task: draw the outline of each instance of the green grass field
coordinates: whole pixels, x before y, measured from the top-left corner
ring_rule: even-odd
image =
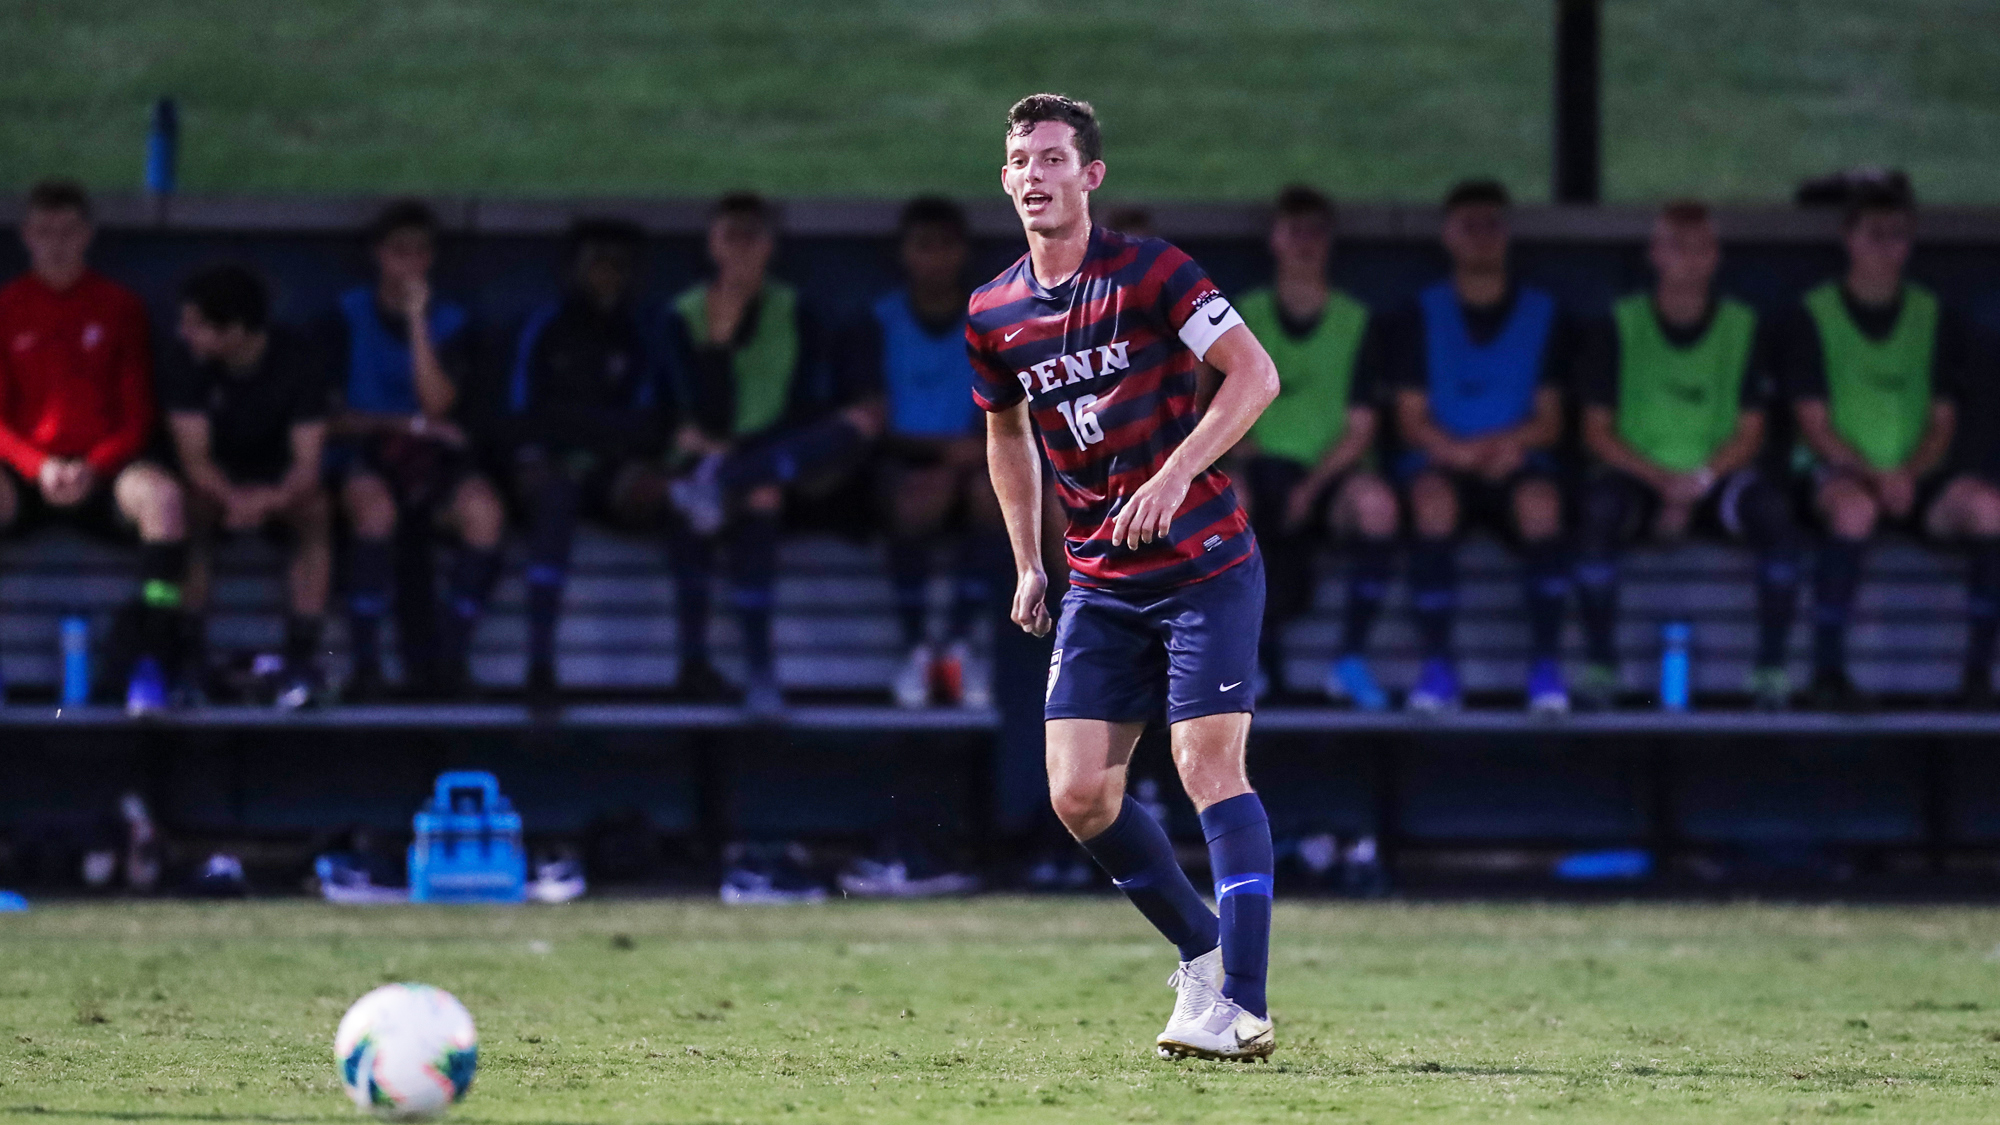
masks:
[[[480,1076],[454,1119],[466,1122],[1254,1122],[1557,1121],[1562,1122],[1993,1121],[2000,1067],[2000,912],[1980,909],[1283,905],[1272,992],[1282,1040],[1273,1065],[1157,1061],[1150,1044],[1169,1006],[1170,953],[1123,902],[988,899],[964,904],[753,910],[680,902],[515,910],[344,910],[311,904],[55,906],[0,921],[0,1117],[66,1121],[357,1121],[336,1087],[331,1033],[347,1002],[381,981],[419,978],[454,990],[473,1011],[482,1032]]]
[[[1110,195],[1161,199],[1256,198],[1291,178],[1314,180],[1351,199],[1429,199],[1465,173],[1500,173],[1529,198],[1547,195],[1552,15],[1551,0],[998,0],[976,3],[935,0],[403,0],[399,3],[103,0],[67,3],[0,2],[0,184],[65,171],[107,190],[138,187],[147,105],[164,92],[183,100],[186,189],[209,192],[373,192],[408,189],[490,193],[689,195],[745,186],[786,193],[899,196],[921,188],[968,195],[995,190],[999,116],[1012,98],[1041,87],[1095,99],[1109,130]],[[1987,0],[1610,0],[1606,9],[1607,192],[1630,201],[1689,191],[1735,200],[1783,199],[1800,177],[1863,161],[1907,165],[1927,199],[2000,202],[2000,7]]]

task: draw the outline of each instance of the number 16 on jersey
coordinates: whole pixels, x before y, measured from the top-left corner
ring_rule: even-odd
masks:
[[[1105,436],[1093,407],[1098,400],[1097,396],[1085,393],[1074,400],[1057,402],[1056,407],[1063,417],[1070,431],[1080,446],[1088,446],[1102,441]]]

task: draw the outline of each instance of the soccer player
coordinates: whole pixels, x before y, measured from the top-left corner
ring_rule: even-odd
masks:
[[[1576,704],[1586,710],[1610,709],[1621,686],[1615,641],[1618,554],[1632,538],[1678,541],[1692,528],[1743,540],[1757,552],[1758,642],[1749,688],[1760,708],[1781,709],[1790,697],[1784,654],[1796,607],[1801,536],[1786,488],[1754,465],[1765,435],[1770,388],[1769,337],[1748,305],[1713,292],[1721,245],[1708,208],[1699,202],[1681,201],[1664,206],[1654,224],[1648,254],[1658,277],[1652,290],[1617,301],[1608,320],[1589,333],[1576,363],[1585,448],[1594,460],[1582,493],[1576,575],[1588,659],[1576,686]]]
[[[889,566],[902,639],[909,655],[893,686],[899,706],[922,707],[941,689],[949,701],[985,707],[991,700],[990,671],[972,646],[974,626],[993,601],[996,574],[1006,574],[1009,557],[998,507],[984,469],[984,439],[977,412],[965,399],[971,373],[964,344],[967,292],[964,275],[969,249],[967,218],[957,205],[942,198],[918,198],[905,206],[899,224],[899,256],[907,284],[877,299],[844,352],[881,391],[885,430],[876,461],[889,531]],[[955,515],[961,525],[953,596],[942,647],[932,644],[927,599],[933,549]]]
[[[1023,223],[1030,252],[972,295],[966,335],[975,373],[974,396],[987,417],[989,471],[1004,514],[1017,575],[1011,618],[1036,636],[1051,630],[1040,544],[1041,443],[1068,519],[1069,588],[1062,601],[1046,695],[1046,748],[1052,804],[1061,821],[1179,952],[1178,1003],[1157,1044],[1161,1054],[1240,1059],[1267,1056],[1275,1043],[1265,1001],[1273,864],[1269,822],[1244,770],[1264,590],[1261,558],[1231,484],[1213,463],[1240,440],[1278,391],[1278,374],[1250,329],[1197,264],[1163,240],[1137,240],[1093,226],[1087,203],[1105,176],[1098,123],[1089,104],[1051,93],[1022,98],[1008,113],[1002,184]],[[1144,726],[1164,709],[1181,781],[1199,813],[1209,847],[1220,917],[1210,911],[1179,866],[1159,822],[1125,792],[1129,757]],[[1195,410],[1196,368],[1204,359],[1224,374],[1208,410]]]
[[[290,538],[284,684],[276,702],[291,710],[314,703],[322,681],[315,664],[322,643],[331,569],[331,503],[320,482],[328,406],[323,363],[303,334],[270,324],[269,292],[260,277],[240,266],[224,265],[197,272],[183,286],[178,333],[183,346],[179,364],[164,382],[162,395],[181,472],[187,482],[190,562],[185,601],[190,614],[206,612],[211,586],[212,543],[218,532],[252,532],[272,523],[284,528]]]
[[[1884,522],[1969,547],[1968,594],[1969,637],[1963,686],[1968,704],[1989,705],[2000,586],[2000,489],[1981,475],[1947,471],[1957,417],[1956,404],[1967,361],[1966,327],[1925,287],[1904,278],[1914,232],[1915,203],[1905,180],[1888,180],[1859,187],[1843,218],[1842,232],[1848,263],[1844,277],[1809,290],[1792,323],[1782,367],[1802,441],[1812,458],[1813,501],[1824,531],[1816,556],[1810,707],[1852,711],[1868,704],[1847,673],[1845,640],[1868,538]]]
[[[1457,601],[1456,540],[1468,515],[1495,525],[1517,542],[1524,556],[1524,593],[1531,633],[1528,706],[1538,714],[1568,711],[1568,696],[1558,656],[1570,575],[1562,535],[1562,501],[1553,449],[1563,433],[1561,386],[1573,361],[1575,329],[1546,290],[1514,283],[1509,272],[1508,195],[1496,180],[1470,180],[1455,186],[1445,198],[1442,240],[1451,261],[1451,276],[1422,291],[1413,305],[1383,318],[1397,423],[1405,447],[1394,469],[1405,490],[1415,534],[1409,565],[1412,600],[1425,659],[1405,706],[1417,712],[1451,711],[1461,706],[1462,692],[1450,642]]]
[[[167,679],[176,671],[186,550],[182,488],[167,470],[139,456],[155,421],[148,321],[138,296],[88,267],[87,254],[93,233],[90,199],[80,184],[47,180],[30,189],[20,231],[31,269],[0,289],[0,531],[17,530],[54,519],[121,536],[135,526],[140,542],[141,596],[138,649],[126,695],[128,713],[156,712],[168,705]]]
[[[368,231],[377,279],[341,293],[331,335],[338,408],[329,425],[339,441],[334,461],[340,481],[339,503],[352,528],[349,623],[354,669],[350,697],[370,699],[383,691],[378,628],[389,603],[394,567],[394,539],[399,523],[412,522],[421,533],[433,521],[448,529],[461,544],[448,579],[448,611],[441,615],[442,654],[418,653],[417,686],[448,696],[470,690],[469,641],[499,572],[503,511],[496,489],[475,468],[466,433],[453,418],[470,365],[470,319],[461,304],[433,297],[431,281],[439,224],[435,212],[418,200],[388,204]],[[403,583],[399,595],[422,598],[398,616],[406,624],[436,611],[426,584]],[[413,652],[405,636],[406,663]]]
[[[1368,308],[1329,285],[1327,274],[1335,227],[1333,202],[1315,189],[1294,185],[1280,192],[1268,241],[1275,267],[1274,286],[1248,294],[1237,304],[1245,323],[1269,351],[1281,377],[1281,394],[1255,422],[1241,448],[1251,522],[1269,571],[1268,596],[1262,630],[1262,666],[1275,692],[1285,692],[1280,628],[1310,606],[1314,589],[1313,558],[1320,531],[1329,529],[1352,542],[1353,568],[1346,596],[1341,650],[1323,681],[1328,694],[1369,712],[1389,706],[1363,655],[1387,591],[1399,518],[1395,495],[1371,465],[1371,451],[1378,432],[1378,412],[1360,360],[1369,318]]]
[[[520,333],[507,401],[509,436],[514,444],[514,485],[527,516],[528,668],[526,691],[533,702],[546,705],[558,695],[554,640],[577,522],[587,512],[626,528],[658,529],[665,513],[666,476],[658,458],[664,447],[656,355],[635,292],[643,232],[634,223],[600,218],[576,222],[569,231],[569,278],[563,294],[533,311]]]
[[[727,684],[711,674],[707,650],[708,596],[714,538],[727,538],[731,556],[731,592],[745,654],[744,705],[752,712],[771,715],[783,707],[771,645],[778,542],[786,490],[822,486],[857,459],[881,429],[878,405],[852,400],[852,389],[834,385],[820,323],[794,288],[768,276],[768,265],[777,245],[777,213],[752,193],[725,195],[711,217],[706,244],[715,275],[675,297],[667,313],[668,371],[679,419],[674,452],[698,463],[670,487],[670,500],[691,533],[675,537],[683,695],[712,695],[727,691]]]

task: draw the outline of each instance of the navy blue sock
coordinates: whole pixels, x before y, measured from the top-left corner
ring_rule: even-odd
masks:
[[[1450,655],[1451,636],[1457,601],[1458,580],[1455,543],[1450,540],[1419,539],[1411,548],[1409,566],[1413,611],[1420,633],[1422,654],[1426,658],[1441,658]]]
[[[682,669],[708,663],[710,653],[708,631],[712,600],[713,547],[710,540],[696,535],[684,527],[677,524],[669,530],[669,561],[674,574],[676,590],[677,640]]]
[[[1782,668],[1785,663],[1786,649],[1796,611],[1798,596],[1799,567],[1796,557],[1788,552],[1771,551],[1760,558],[1757,570],[1757,593],[1758,637],[1755,665],[1760,668]]]
[[[1266,985],[1275,863],[1269,824],[1262,802],[1253,791],[1218,802],[1199,814],[1209,849],[1220,919],[1219,924],[1225,975],[1221,993],[1261,1019],[1267,1016]]]
[[[355,667],[378,675],[381,667],[380,624],[388,610],[394,565],[392,543],[388,540],[357,539],[352,542],[349,579],[349,638]]]
[[[1843,672],[1846,666],[1846,640],[1848,625],[1859,584],[1863,542],[1830,536],[1821,543],[1818,551],[1814,609],[1813,658],[1815,675]]]
[[[776,515],[752,513],[740,520],[735,529],[732,547],[732,604],[736,611],[746,663],[752,670],[767,671],[773,667],[771,632],[779,527]]]
[[[1385,601],[1392,571],[1393,543],[1389,540],[1360,539],[1352,548],[1353,561],[1343,615],[1342,653],[1352,655],[1364,652]]]
[[[498,577],[502,561],[500,549],[462,546],[456,556],[448,584],[449,611],[445,633],[446,655],[454,670],[461,668],[469,657],[472,635],[485,608]]]
[[[978,621],[995,610],[995,594],[1011,571],[1011,553],[1004,533],[975,530],[966,534],[959,545],[953,601],[947,623],[947,637],[958,641],[970,636]]]
[[[1081,844],[1147,919],[1179,950],[1180,960],[1190,961],[1214,949],[1219,941],[1217,921],[1176,861],[1172,846],[1163,829],[1137,801],[1128,795],[1124,800],[1120,814],[1107,830]]]
[[[1524,575],[1525,597],[1530,621],[1531,655],[1539,660],[1559,656],[1562,629],[1570,585],[1566,546],[1562,541],[1553,539],[1525,545]]]
[[[1989,686],[1992,681],[1991,669],[1995,653],[1996,637],[2000,635],[2000,540],[1982,538],[1973,541],[1967,576],[1968,647],[1966,651],[1965,676],[1968,686]]]
[[[930,568],[930,546],[924,540],[895,535],[888,544],[888,565],[895,608],[903,645],[910,648],[926,640],[928,620],[927,592]]]
[[[1583,558],[1576,565],[1574,575],[1582,621],[1587,659],[1593,664],[1616,667],[1617,661],[1615,632],[1618,609],[1618,566],[1611,557],[1592,557]]]
[[[526,573],[529,636],[528,645],[530,665],[553,665],[557,624],[567,576],[561,566],[548,563],[530,563]]]

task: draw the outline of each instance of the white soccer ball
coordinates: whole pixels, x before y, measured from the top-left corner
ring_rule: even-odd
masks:
[[[336,1062],[344,1088],[357,1106],[387,1120],[410,1121],[439,1117],[468,1091],[476,1069],[477,1041],[473,1020],[464,1006],[449,993],[429,985],[402,983],[380,986],[359,999],[342,1018],[334,1038]]]

